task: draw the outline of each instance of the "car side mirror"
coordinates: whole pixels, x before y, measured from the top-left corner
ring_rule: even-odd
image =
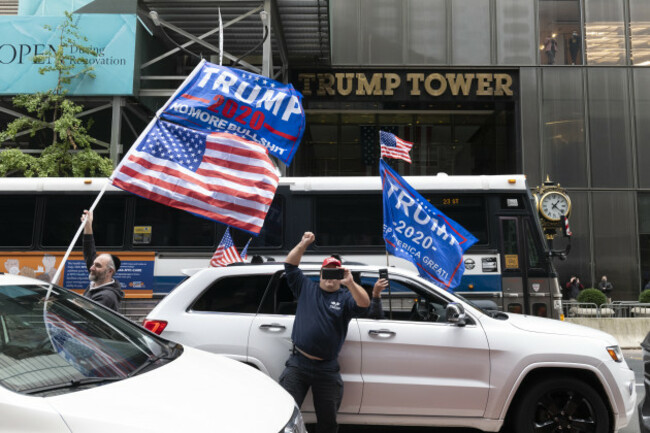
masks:
[[[466,325],[466,317],[465,313],[464,308],[460,303],[452,302],[447,305],[446,310],[446,316],[447,322],[457,325],[457,326],[462,327]]]

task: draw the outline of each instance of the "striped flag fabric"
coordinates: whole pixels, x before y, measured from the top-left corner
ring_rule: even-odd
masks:
[[[413,143],[403,140],[391,133],[384,131],[380,131],[380,135],[381,157],[383,157],[406,160],[409,164],[412,162],[410,157],[409,152],[412,147]]]
[[[228,226],[218,247],[210,261],[210,267],[222,267],[232,263],[243,262],[242,258],[235,247]],[[247,250],[248,245],[246,247]]]
[[[229,133],[215,132],[209,134],[161,120],[155,119],[138,139],[116,169],[111,177],[112,184],[124,190],[154,201],[199,215],[254,234],[259,234],[279,183],[278,173],[264,146]]]

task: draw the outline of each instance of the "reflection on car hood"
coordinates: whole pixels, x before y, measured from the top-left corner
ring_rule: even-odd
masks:
[[[606,341],[612,344],[618,344],[613,336],[602,331],[593,328],[557,320],[532,316],[517,314],[509,314],[508,323],[522,330],[531,332],[562,335],[582,337],[593,338]]]
[[[45,398],[62,416],[72,433],[187,432],[241,432],[256,433],[281,431],[292,415],[294,405],[292,397],[269,377],[249,366],[221,356],[186,347],[179,358],[154,370],[130,378],[91,389],[48,398]]]

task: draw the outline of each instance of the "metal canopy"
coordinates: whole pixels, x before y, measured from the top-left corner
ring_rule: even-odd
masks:
[[[284,82],[289,65],[330,65],[328,0],[191,0],[187,1],[155,0],[139,0],[139,16],[147,26],[166,47],[179,53],[178,45],[182,45],[187,50],[209,60],[219,58],[214,48],[219,46],[219,9],[224,26],[224,53],[224,65],[229,65],[244,55],[243,61],[262,70],[266,48],[272,53],[272,75]],[[264,15],[260,16],[261,11],[267,12],[270,21],[267,48],[262,43],[265,30],[263,24]],[[155,59],[143,59],[142,75],[151,75],[147,69]],[[189,43],[191,36],[201,39]],[[177,71],[182,74],[188,71]],[[242,65],[251,70],[255,69]]]

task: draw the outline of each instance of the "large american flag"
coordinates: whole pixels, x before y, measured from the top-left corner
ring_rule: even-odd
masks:
[[[389,158],[402,159],[410,163],[412,162],[409,153],[413,143],[403,140],[391,133],[384,131],[380,131],[380,136],[381,156]]]
[[[276,169],[264,146],[228,133],[215,132],[207,134],[157,119],[138,139],[111,176],[113,184],[122,189],[163,204],[190,212],[258,235],[276,191],[279,179]]]
[[[218,247],[210,261],[210,267],[222,267],[232,263],[240,262],[244,261],[235,247],[228,227],[226,230]],[[244,248],[247,249],[248,245]]]

